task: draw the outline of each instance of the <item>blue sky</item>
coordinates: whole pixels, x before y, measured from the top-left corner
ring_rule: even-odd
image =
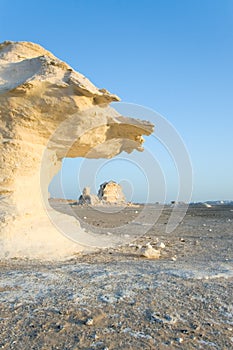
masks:
[[[0,0],[0,41],[8,40],[19,41],[32,41],[40,44],[92,80],[97,86],[106,88],[120,96],[123,102],[135,103],[157,111],[171,123],[181,136],[189,152],[193,167],[193,200],[226,199],[233,199],[233,163],[232,159],[233,143],[233,0],[148,0],[140,1],[106,0],[26,1]],[[145,185],[142,174],[137,176],[135,169],[129,169],[116,179],[116,166],[108,166],[98,176],[97,183],[112,178],[123,182],[129,197],[134,186],[133,200],[144,201],[144,189]],[[171,160],[158,144],[153,149],[157,149],[167,188],[166,200],[172,200],[177,194],[177,177]],[[63,188],[67,197],[77,197],[79,190],[77,183],[77,175],[81,160],[65,160],[63,172]],[[59,194],[58,176],[50,188],[53,195]],[[161,177],[161,170],[158,175],[158,184]]]

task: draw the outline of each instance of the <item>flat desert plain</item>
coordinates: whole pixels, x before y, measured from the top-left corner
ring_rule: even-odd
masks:
[[[1,262],[0,300],[0,349],[81,349],[85,350],[112,349],[233,349],[233,308],[232,304],[233,284],[232,244],[233,228],[233,205],[218,205],[207,208],[202,205],[191,205],[179,226],[172,232],[166,234],[166,227],[172,210],[171,206],[165,206],[155,224],[135,241],[121,246],[100,250],[89,254],[80,253],[68,261],[51,263],[38,261],[12,260]],[[84,227],[91,228],[101,235],[101,230],[107,230],[111,238],[111,230],[131,227],[129,223],[137,220],[144,206],[112,210],[99,210],[89,207],[73,205],[60,201],[52,200],[51,205],[58,210],[78,217]],[[150,243],[153,247],[162,242],[165,246],[159,259],[147,259],[140,255],[140,247]],[[147,211],[152,218],[156,211],[154,206],[148,206]],[[140,221],[133,227],[140,227]]]

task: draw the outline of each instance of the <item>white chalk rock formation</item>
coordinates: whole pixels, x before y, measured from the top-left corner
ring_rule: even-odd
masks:
[[[24,257],[50,259],[67,257],[78,251],[85,249],[85,245],[95,246],[95,239],[83,232],[78,223],[73,217],[56,212],[48,204],[48,186],[52,178],[59,171],[63,157],[111,158],[124,150],[129,153],[133,150],[142,150],[142,135],[149,135],[154,127],[149,123],[120,116],[114,109],[107,105],[113,101],[119,101],[118,97],[103,89],[98,89],[80,73],[75,72],[72,68],[38,45],[27,42],[3,42],[0,46],[0,169],[0,258],[15,257]]]
[[[83,205],[96,205],[100,204],[99,198],[95,195],[91,194],[90,189],[89,187],[84,187],[84,188],[81,195],[80,196],[78,202],[78,204]]]
[[[146,246],[147,247],[142,247],[139,251],[140,255],[149,259],[159,259],[160,255],[160,250],[156,249],[153,248],[149,242]]]
[[[82,205],[90,205],[97,206],[102,205],[106,206],[111,205],[122,205],[126,204],[126,200],[121,186],[115,182],[113,181],[108,181],[110,182],[105,182],[101,184],[97,195],[91,194],[90,189],[89,187],[84,187],[83,191],[78,200],[77,204]]]
[[[104,183],[100,185],[100,188],[98,192],[98,196],[100,200],[106,203],[111,204],[115,204],[117,205],[126,203],[126,201],[125,197],[123,193],[122,187],[120,185],[113,181],[108,181],[110,182],[104,182]]]

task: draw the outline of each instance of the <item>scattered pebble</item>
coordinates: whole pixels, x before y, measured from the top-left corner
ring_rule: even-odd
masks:
[[[181,329],[180,331],[184,334],[188,334],[190,332],[186,329]]]
[[[85,217],[84,215],[83,219],[87,219],[86,215]]]
[[[158,242],[156,245],[157,248],[163,248],[161,249],[165,248],[165,244],[162,242]]]
[[[176,261],[177,259],[176,255],[175,257],[174,255],[171,259],[172,261]]]
[[[98,340],[99,338],[99,337],[95,332],[92,336],[93,339]]]
[[[182,343],[183,342],[183,338],[181,337],[177,338],[176,339],[177,342]]]
[[[209,232],[212,232],[212,229],[208,229]]]
[[[158,259],[160,256],[160,251],[156,249],[153,248],[150,244],[151,243],[147,243],[146,247],[144,248],[143,246],[140,250],[140,252],[141,256],[145,257],[149,259]]]
[[[92,326],[94,322],[95,321],[91,318],[87,319],[87,320],[85,324],[88,326]]]
[[[159,323],[164,324],[175,324],[177,322],[177,318],[169,315],[162,316],[158,314],[154,313],[151,315],[152,319],[153,320]]]

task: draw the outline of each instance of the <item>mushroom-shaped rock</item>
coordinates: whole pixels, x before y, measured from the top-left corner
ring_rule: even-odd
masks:
[[[135,149],[141,151],[143,142],[142,135],[150,135],[154,127],[149,122],[132,119],[122,116],[108,105],[113,101],[119,101],[118,97],[103,89],[98,89],[86,78],[39,45],[27,42],[9,42],[0,43],[0,165],[1,169],[0,184],[0,257],[26,257],[52,259],[65,257],[86,248],[81,244],[75,242],[82,242],[84,232],[80,227],[78,221],[70,216],[56,212],[48,204],[48,186],[51,180],[61,167],[62,159],[66,157],[110,158],[124,151],[129,153]],[[61,234],[61,227],[65,227],[73,241]],[[86,244],[95,245],[94,241]]]

